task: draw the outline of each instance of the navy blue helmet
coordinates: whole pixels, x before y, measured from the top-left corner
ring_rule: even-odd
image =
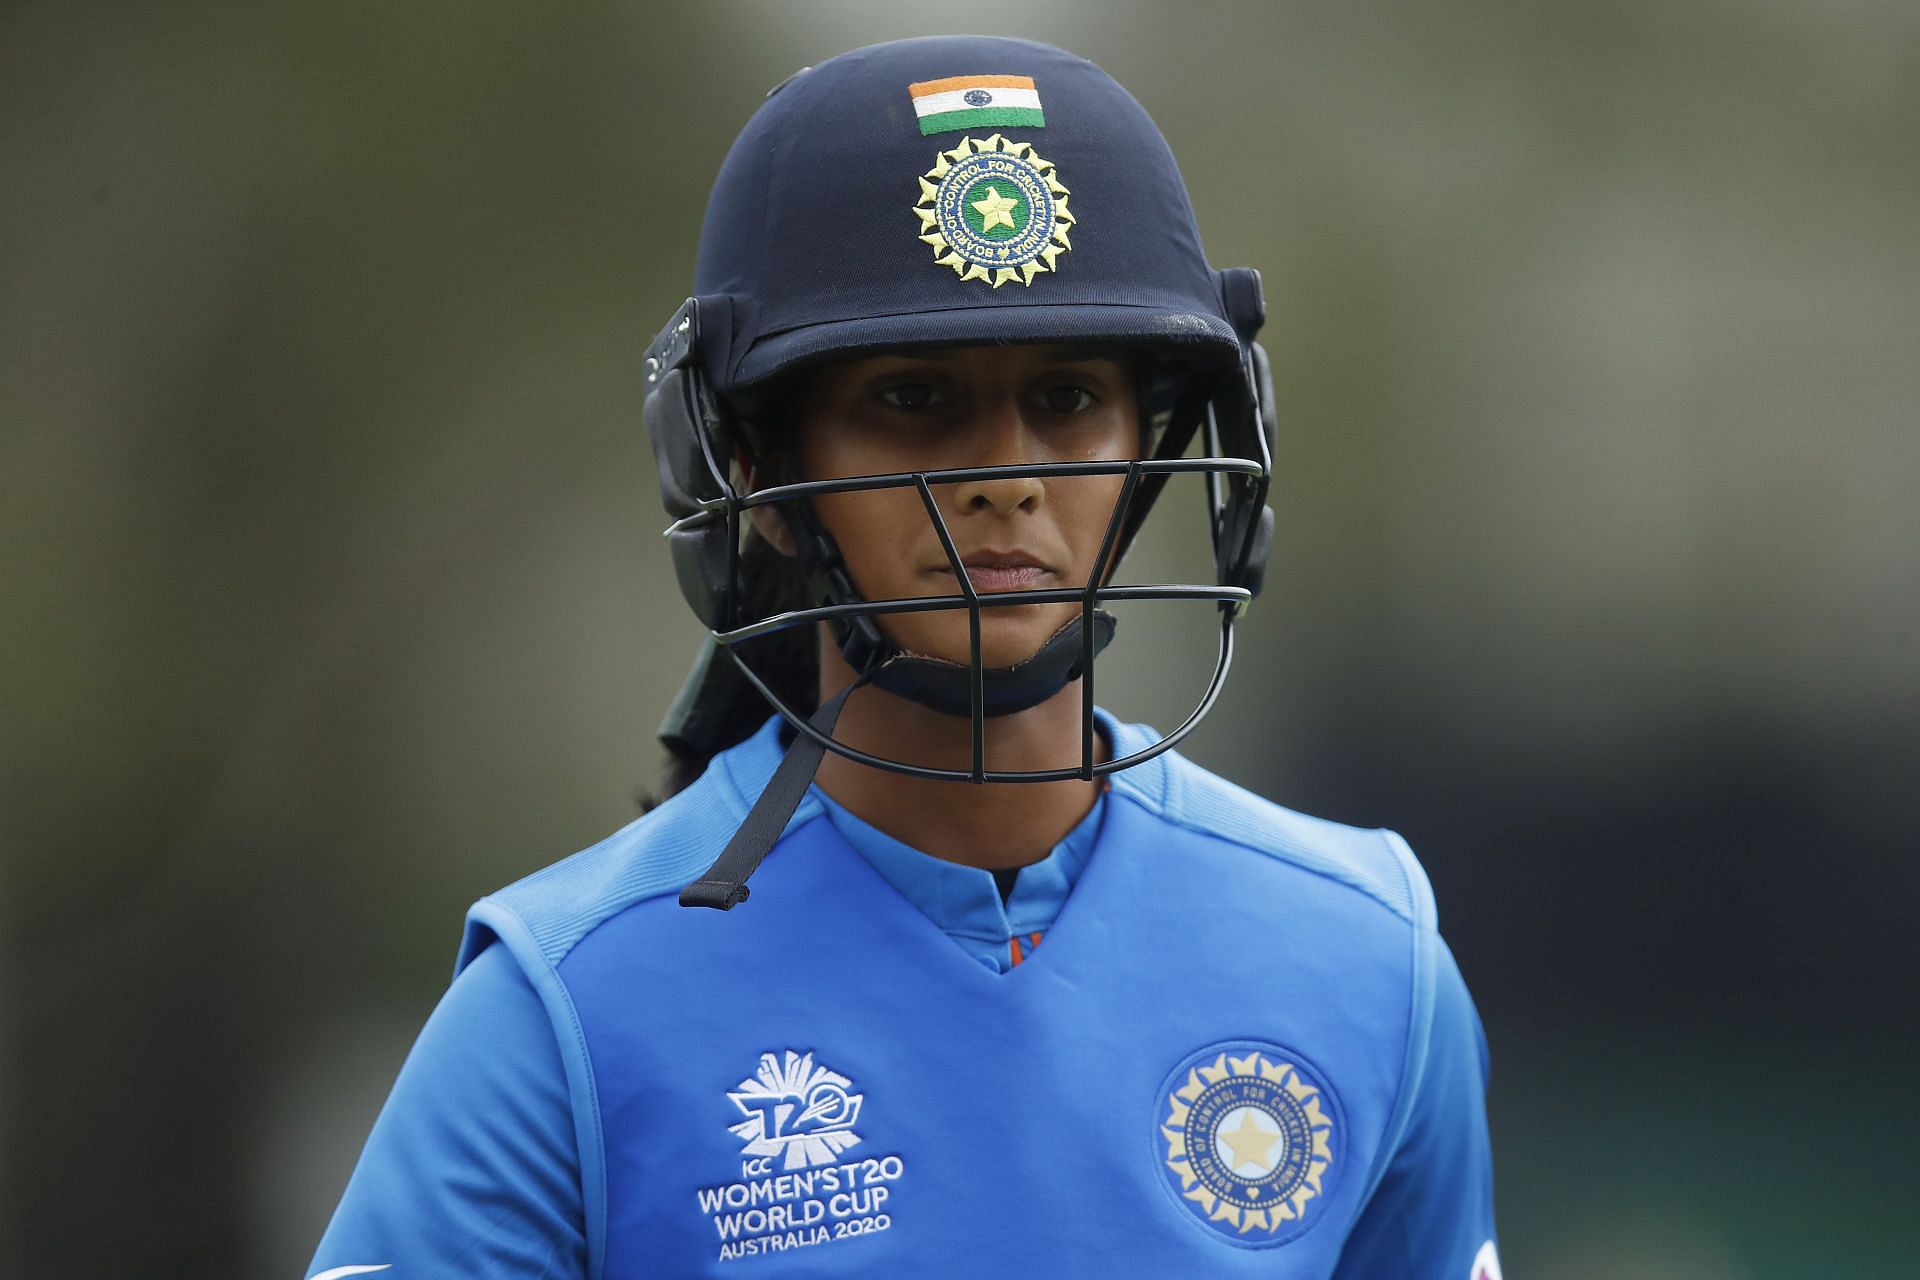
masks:
[[[729,699],[762,696],[796,729],[787,797],[776,779],[761,804],[769,846],[826,749],[896,772],[974,782],[1043,781],[1116,772],[1168,748],[1192,729],[1216,697],[1230,661],[1233,621],[1259,589],[1273,526],[1268,494],[1273,415],[1265,354],[1253,340],[1265,315],[1257,272],[1208,266],[1184,184],[1166,142],[1141,106],[1100,67],[1057,48],[1004,37],[917,38],[856,50],[799,72],[770,93],[728,152],[707,205],[692,294],[647,349],[647,408],[678,584],[711,638],[661,737],[705,752],[729,744],[710,740]],[[1097,568],[1083,589],[974,593],[929,489],[1007,470],[974,468],[830,481],[781,476],[775,486],[742,493],[733,462],[756,439],[752,428],[818,361],[923,346],[1026,342],[1105,346],[1124,352],[1139,374],[1146,456],[1135,461],[1035,464],[1021,475],[1125,477]],[[1152,748],[1113,761],[1094,760],[1094,658],[1114,632],[1104,600],[1199,600],[1219,608],[1221,636],[1212,680],[1194,713]],[[752,640],[825,621],[858,679],[972,721],[973,768],[950,771],[867,755],[831,737],[846,690],[811,710],[781,696],[751,661]],[[917,487],[952,562],[960,595],[906,601],[863,600],[808,500],[825,491]],[[1111,573],[1170,475],[1204,472],[1216,574],[1213,584],[1123,584]],[[1077,767],[1005,773],[984,768],[987,720],[1051,698],[1074,679],[1082,680],[1082,751]],[[792,531],[808,593],[805,605],[766,613],[741,553],[748,510],[773,503]],[[1062,602],[1080,605],[1075,621],[1017,667],[985,667],[977,640],[980,610]],[[975,641],[967,664],[906,654],[887,636],[886,615],[931,608],[970,611]],[[723,907],[744,899],[750,861],[725,857],[682,900]]]

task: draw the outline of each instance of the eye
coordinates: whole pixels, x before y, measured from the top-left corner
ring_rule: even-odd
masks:
[[[1091,390],[1077,383],[1066,382],[1049,385],[1042,390],[1039,398],[1041,406],[1049,413],[1071,415],[1082,413],[1092,408],[1099,399]]]
[[[931,407],[937,403],[938,395],[935,387],[931,382],[907,380],[890,384],[877,391],[877,399],[894,409],[909,411]]]

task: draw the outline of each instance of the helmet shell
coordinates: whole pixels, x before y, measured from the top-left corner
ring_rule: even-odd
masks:
[[[737,138],[718,175],[704,221],[694,283],[703,316],[702,356],[711,385],[724,396],[822,357],[916,345],[1050,341],[1176,344],[1231,368],[1244,357],[1246,339],[1231,322],[1220,276],[1207,263],[1185,186],[1169,148],[1146,111],[1094,63],[1048,45],[1002,37],[954,36],[911,39],[855,50],[798,73],[772,93]],[[988,143],[994,135],[1028,148],[1065,190],[1064,248],[1049,269],[1022,279],[963,278],[922,236],[929,228],[916,210],[943,152]],[[910,87],[952,77],[1028,77],[1038,97],[1044,124],[972,126],[923,134]]]

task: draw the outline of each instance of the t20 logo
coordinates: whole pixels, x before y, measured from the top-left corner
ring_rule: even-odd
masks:
[[[862,1140],[853,1130],[865,1095],[851,1092],[852,1080],[815,1063],[812,1052],[802,1054],[788,1049],[783,1060],[770,1052],[762,1054],[755,1076],[743,1081],[727,1095],[746,1118],[729,1129],[744,1140],[743,1156],[781,1157],[781,1167],[788,1171],[837,1162],[841,1154]]]

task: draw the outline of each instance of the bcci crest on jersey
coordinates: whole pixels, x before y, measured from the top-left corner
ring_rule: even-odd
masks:
[[[886,1208],[905,1167],[900,1155],[841,1158],[863,1140],[854,1130],[865,1099],[849,1078],[817,1062],[812,1051],[762,1052],[757,1071],[726,1094],[744,1119],[727,1127],[741,1142],[738,1179],[696,1189],[696,1202],[715,1227],[721,1261],[793,1250],[890,1230],[893,1220]]]
[[[1161,1094],[1160,1135],[1168,1184],[1183,1206],[1211,1228],[1242,1244],[1275,1244],[1292,1237],[1309,1226],[1338,1168],[1340,1139],[1331,1091],[1295,1055],[1275,1046],[1235,1042],[1208,1047],[1188,1057],[1170,1074]]]

